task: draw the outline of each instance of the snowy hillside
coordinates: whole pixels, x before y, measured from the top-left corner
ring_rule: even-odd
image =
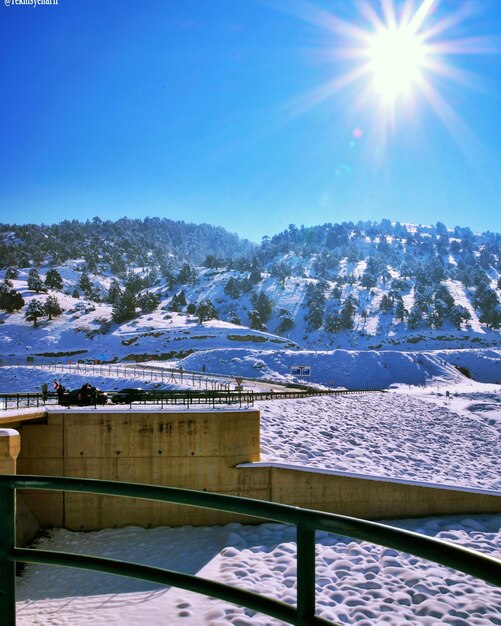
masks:
[[[433,385],[454,384],[468,380],[464,373],[480,382],[501,384],[501,349],[413,352],[385,351],[350,351],[344,350],[324,351],[243,349],[215,349],[193,353],[181,361],[184,369],[200,371],[203,364],[210,371],[253,378],[270,379],[290,383],[294,382],[315,383],[331,387],[343,387],[349,389],[383,389],[395,384],[415,385]],[[308,376],[293,370],[299,367],[309,368]]]
[[[197,230],[193,225],[177,225],[180,241],[170,236],[171,248],[161,248],[159,235],[154,235],[156,221],[132,225],[143,248],[131,243],[117,223],[51,227],[46,232],[40,227],[3,227],[0,231],[0,280],[0,357],[47,356],[102,360],[179,358],[199,349],[230,347],[326,350],[394,350],[401,351],[500,347],[501,305],[501,236],[491,233],[475,235],[468,229],[447,230],[441,223],[433,227],[413,227],[389,222],[327,225],[306,229],[293,227],[271,238],[265,238],[259,247],[241,244],[208,226]],[[203,261],[189,250],[199,240],[199,251],[212,250]],[[81,242],[68,238],[80,230],[86,238]]]
[[[49,289],[38,294],[27,287],[28,271],[20,270],[17,279],[12,279],[13,288],[22,296],[26,303],[25,309],[17,312],[0,314],[0,353],[7,363],[9,357],[25,359],[28,355],[39,359],[44,356],[68,360],[130,360],[139,361],[151,358],[162,359],[179,358],[195,350],[216,346],[227,347],[251,347],[258,345],[280,348],[297,348],[293,341],[265,332],[257,331],[215,319],[205,320],[202,324],[196,315],[187,315],[168,310],[171,299],[159,296],[158,305],[152,311],[122,323],[112,323],[113,306],[106,302],[97,302],[87,298],[75,297],[69,293],[78,282],[79,276],[70,263],[57,269],[63,279],[64,291]],[[50,295],[56,298],[62,311],[50,320],[42,314],[35,324],[25,321],[26,308],[33,302],[45,302]],[[102,290],[111,283],[109,277],[100,277],[96,283]]]

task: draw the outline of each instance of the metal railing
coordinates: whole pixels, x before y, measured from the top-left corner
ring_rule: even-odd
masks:
[[[288,399],[298,399],[321,395],[333,395],[379,393],[384,393],[384,390],[327,390],[265,391],[207,390],[187,389],[185,390],[144,390],[130,401],[124,400],[121,404],[156,404],[161,406],[168,405],[184,405],[188,407],[192,405],[231,405],[247,406],[252,405],[257,401]],[[8,410],[48,406],[60,404],[56,393],[37,393],[25,392],[23,393],[0,393],[0,410]],[[66,395],[61,403],[65,406],[96,406],[95,402],[89,397],[87,402],[80,402],[75,393],[71,401]],[[124,394],[114,391],[103,391],[113,403],[113,398]],[[98,401],[97,405],[102,406],[107,403]]]
[[[34,392],[22,392],[20,393],[4,393],[0,394],[0,410],[9,410],[25,408],[29,408],[44,407],[46,398],[43,394]]]
[[[0,477],[0,626],[16,626],[15,588],[15,562],[34,563],[81,568],[131,577],[180,588],[214,597],[246,607],[297,626],[324,626],[334,624],[316,615],[315,578],[315,531],[320,530],[371,542],[402,551],[451,567],[496,585],[501,585],[501,561],[460,546],[375,522],[263,501],[178,488],[99,480],[40,476],[4,475]],[[267,597],[181,572],[94,556],[16,547],[15,542],[15,495],[17,489],[60,491],[131,497],[225,511],[297,526],[297,607]]]

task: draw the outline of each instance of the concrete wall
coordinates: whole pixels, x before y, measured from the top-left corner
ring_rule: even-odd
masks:
[[[254,498],[371,519],[471,513],[501,513],[501,494],[483,493],[476,491],[425,486],[405,481],[375,480],[370,478],[251,464],[259,461],[259,412],[254,410],[191,412],[100,412],[82,411],[50,412],[43,423],[20,423],[18,429],[21,434],[21,452],[18,458],[18,473],[55,475],[116,480],[191,488]],[[75,530],[88,530],[132,524],[143,526],[224,524],[230,521],[257,521],[221,512],[136,500],[67,493],[25,492],[26,501],[43,526],[64,527]]]
[[[270,500],[291,505],[369,519],[398,518],[471,513],[501,513],[501,493],[494,494],[477,490],[422,485],[409,481],[372,479],[368,477],[354,477],[347,475],[314,472],[275,467],[270,467],[271,476],[270,481],[271,487]]]
[[[103,479],[182,487],[264,499],[269,495],[268,472],[265,468],[249,475],[235,469],[237,463],[259,461],[259,412],[254,410],[230,411],[200,412],[105,412],[87,411],[49,412],[46,424],[20,424],[22,444],[18,462],[18,474],[40,474]],[[188,507],[120,498],[67,493],[25,492],[26,501],[43,526],[63,526],[77,531],[133,524],[145,526],[220,523],[243,518],[237,516]]]

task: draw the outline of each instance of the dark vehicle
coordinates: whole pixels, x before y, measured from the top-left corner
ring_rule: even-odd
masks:
[[[90,387],[86,389],[82,388],[66,392],[63,395],[59,402],[62,406],[70,406],[74,405],[81,406],[103,405],[107,403],[108,397],[105,393],[95,388]]]
[[[113,403],[119,404],[124,403],[131,403],[135,401],[145,400],[149,396],[144,390],[137,388],[124,388],[114,394],[111,399]]]

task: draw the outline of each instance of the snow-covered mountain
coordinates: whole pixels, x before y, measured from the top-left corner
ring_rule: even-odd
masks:
[[[66,222],[52,226],[0,226],[0,310],[0,353],[3,358],[40,355],[109,360],[120,359],[179,358],[198,350],[237,348],[331,350],[335,349],[414,350],[500,346],[501,235],[492,233],[474,234],[467,227],[450,230],[438,222],[434,227],[370,222],[331,224],[309,228],[293,226],[256,246],[220,229],[155,219],[103,222],[97,218],[90,223]]]

